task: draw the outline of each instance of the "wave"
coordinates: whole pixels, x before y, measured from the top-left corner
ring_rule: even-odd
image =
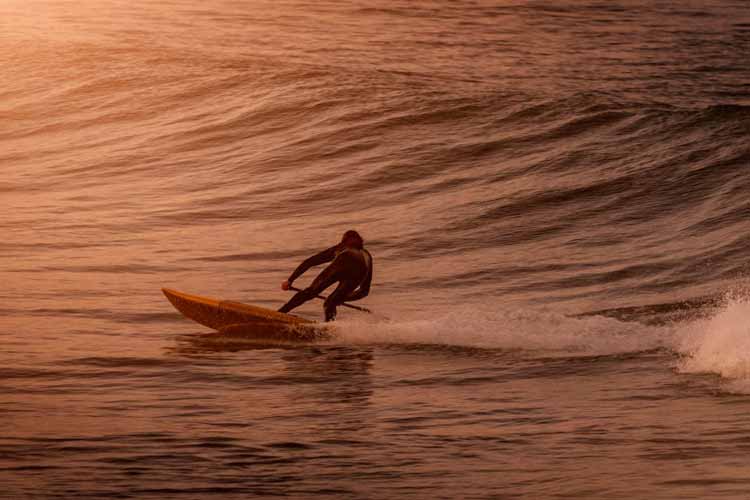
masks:
[[[580,309],[633,308],[710,295],[747,272],[750,150],[747,144],[750,105],[706,100],[665,102],[664,95],[593,91],[567,87],[544,91],[535,86],[470,85],[371,65],[353,65],[344,72],[333,61],[288,59],[282,64],[217,56],[203,60],[165,60],[158,79],[146,67],[106,66],[101,72],[88,70],[77,80],[42,97],[37,108],[20,103],[10,111],[21,120],[0,135],[10,160],[28,162],[10,170],[0,189],[4,194],[33,189],[55,192],[52,204],[39,208],[22,204],[0,228],[33,227],[36,234],[55,236],[33,242],[30,237],[0,245],[15,254],[38,248],[48,252],[101,246],[103,263],[64,265],[56,254],[53,263],[33,267],[34,272],[137,274],[141,283],[153,275],[186,275],[194,265],[230,276],[243,262],[255,270],[287,269],[301,256],[350,225],[362,230],[379,259],[378,290],[395,300],[415,292],[432,304],[455,298],[460,303],[491,298],[515,303],[564,304]],[[610,317],[579,317],[528,309],[477,312],[459,308],[392,324],[352,326],[344,333],[352,338],[455,343],[499,348],[597,352],[659,348],[672,333],[664,324],[640,325]],[[154,265],[111,264],[101,241],[122,241],[126,234],[145,249],[171,246],[163,255],[147,250]],[[53,107],[52,119],[39,112],[38,106]],[[34,142],[50,146],[29,155]],[[179,264],[166,255],[180,253]]]

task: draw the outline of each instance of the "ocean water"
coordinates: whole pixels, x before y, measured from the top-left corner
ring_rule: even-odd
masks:
[[[750,196],[750,7],[744,0],[344,1],[5,0],[0,6],[0,428],[0,499],[40,499],[441,498],[746,499],[750,493]],[[342,308],[333,340],[316,345],[272,347],[242,342],[206,342],[206,329],[176,314],[159,290],[163,287],[277,308],[290,296],[278,287],[301,259],[336,242],[350,227],[361,231],[376,262],[369,316]],[[319,300],[298,310],[309,319],[323,316]]]

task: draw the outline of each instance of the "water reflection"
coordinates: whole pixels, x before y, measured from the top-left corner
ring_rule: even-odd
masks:
[[[168,347],[167,351],[176,355],[194,358],[215,358],[214,354],[233,353],[248,351],[280,350],[280,358],[286,364],[283,377],[289,381],[304,385],[305,390],[298,396],[302,399],[311,399],[329,403],[339,401],[351,403],[367,401],[372,393],[372,384],[370,372],[373,361],[373,349],[366,347],[355,347],[326,344],[304,344],[263,339],[257,340],[212,334],[186,334],[178,337],[176,345]]]
[[[177,344],[166,348],[168,352],[183,356],[200,358],[215,353],[233,353],[245,351],[275,350],[279,349],[288,350],[297,350],[309,348],[314,344],[302,344],[285,340],[265,338],[253,338],[249,336],[229,335],[224,335],[217,333],[194,333],[177,336]]]
[[[368,441],[372,435],[371,431],[377,420],[372,404],[373,384],[371,373],[373,361],[373,353],[371,348],[337,346],[322,346],[308,349],[286,351],[282,356],[286,363],[286,374],[291,378],[306,382],[296,386],[289,394],[289,405],[295,405],[305,409],[300,416],[306,424],[307,429],[317,436],[318,443],[357,445]]]

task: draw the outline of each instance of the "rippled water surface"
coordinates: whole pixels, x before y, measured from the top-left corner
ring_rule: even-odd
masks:
[[[750,485],[750,300],[745,288],[750,254],[750,7],[743,1],[444,1],[400,2],[8,0],[0,4],[0,207],[0,342],[0,498],[241,498],[274,496],[336,498],[746,498]],[[288,298],[278,285],[303,258],[334,243],[350,227],[361,231],[375,260],[374,292],[363,302],[375,315],[342,310],[331,341],[314,345],[272,346],[206,336],[208,330],[179,316],[159,292],[164,287],[277,308]],[[319,301],[298,310],[309,319],[322,316]]]

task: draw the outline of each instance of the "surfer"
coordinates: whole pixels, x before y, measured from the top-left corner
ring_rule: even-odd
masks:
[[[310,268],[324,263],[331,262],[313,281],[306,289],[300,291],[278,310],[286,313],[314,298],[337,281],[338,285],[324,302],[325,321],[331,321],[335,319],[337,306],[345,302],[360,300],[369,294],[372,277],[372,258],[369,252],[364,249],[364,241],[357,231],[349,230],[344,233],[340,243],[309,258],[302,262],[281,286],[283,290],[289,290],[295,280]]]

